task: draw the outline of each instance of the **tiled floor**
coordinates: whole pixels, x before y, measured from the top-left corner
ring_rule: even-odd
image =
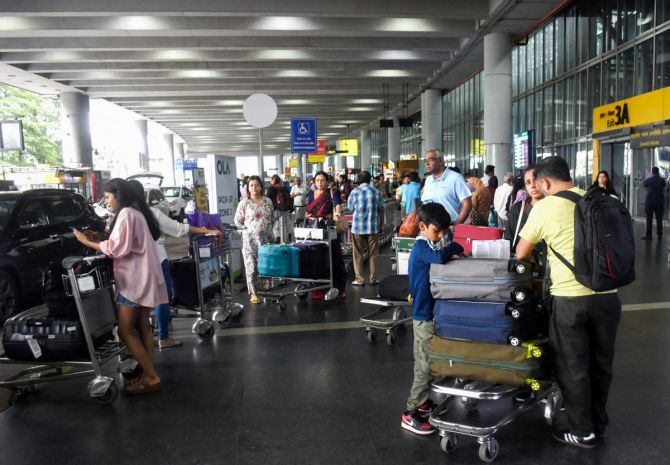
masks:
[[[220,330],[215,340],[203,343],[190,335],[190,320],[175,321],[175,336],[184,339],[184,347],[157,353],[157,365],[163,381],[162,392],[138,398],[121,397],[111,405],[100,405],[86,397],[86,380],[50,384],[0,415],[0,464],[291,464],[407,464],[480,463],[473,439],[463,438],[455,451],[446,456],[440,449],[437,437],[420,438],[400,429],[400,417],[411,381],[412,354],[410,329],[393,348],[380,341],[369,345],[362,328],[334,329],[327,323],[320,330],[302,331],[297,325],[356,321],[369,308],[356,302],[362,296],[374,296],[374,289],[348,289],[347,301],[335,304],[305,304],[289,298],[286,312],[263,306],[246,309],[236,328],[274,327],[283,332],[233,335],[231,330]],[[627,305],[620,328],[613,386],[609,406],[612,422],[606,436],[595,450],[580,450],[564,446],[551,439],[551,428],[544,423],[539,408],[514,422],[497,434],[501,449],[496,464],[534,464],[670,464],[670,442],[667,438],[670,413],[670,348],[670,275],[667,264],[667,241],[654,241],[637,243],[638,281],[621,291],[622,302]],[[657,303],[652,311],[632,304]]]

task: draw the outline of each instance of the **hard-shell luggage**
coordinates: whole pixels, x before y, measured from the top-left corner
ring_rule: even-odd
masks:
[[[304,241],[306,242],[297,242],[291,245],[299,250],[299,275],[301,278],[316,279],[329,279],[329,264],[328,245],[322,242]]]
[[[537,339],[546,335],[547,315],[540,306],[530,302],[526,304],[515,304],[511,302],[480,302],[445,300],[437,300],[434,309],[435,334],[441,337],[491,343],[510,344],[516,346],[527,340]],[[517,319],[512,315],[518,315]]]
[[[431,293],[435,299],[507,302],[507,301],[520,302],[528,300],[532,297],[532,269],[529,263],[516,260],[465,258],[467,259],[454,260],[444,264],[431,264],[430,271],[430,279]]]
[[[484,343],[450,339],[433,336],[429,356],[431,372],[437,376],[444,376],[483,381],[493,383],[520,386],[528,385],[534,387],[539,380],[545,379],[548,375],[546,359],[541,342],[535,343],[525,343],[521,346],[516,347],[509,345]]]
[[[78,315],[68,318],[57,318],[49,315],[49,309],[44,305],[24,311],[7,320],[3,329],[3,344],[6,356],[13,360],[38,361],[65,361],[88,357],[87,348],[83,330]],[[97,312],[90,312],[92,316],[88,320],[93,342],[96,347],[111,338],[116,318],[111,307],[111,295],[110,304],[99,306]],[[38,347],[32,348],[31,345],[36,343]]]
[[[460,224],[455,226],[453,234],[453,242],[459,243],[463,248],[466,254],[472,254],[472,240],[495,240],[502,239],[503,235],[503,230],[495,228]]]
[[[276,277],[299,277],[299,257],[300,251],[296,248],[285,245],[267,244],[259,247],[258,266],[258,272],[261,276]]]
[[[409,288],[409,275],[392,275],[384,278],[379,282],[378,291],[379,297],[385,300],[394,301],[401,301],[405,302],[409,300],[410,293]]]
[[[198,293],[195,261],[191,257],[178,260],[170,261],[170,272],[172,279],[172,305],[194,308],[199,306],[199,298]],[[210,279],[201,274],[201,283],[203,290],[203,297],[205,302],[211,300],[214,296],[216,292],[220,290],[220,286],[208,285]],[[215,264],[218,263],[215,259],[201,263],[201,271],[206,270],[210,261]]]

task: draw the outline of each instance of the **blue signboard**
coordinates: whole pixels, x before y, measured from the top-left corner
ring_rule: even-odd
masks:
[[[316,153],[317,149],[317,120],[314,118],[309,119],[306,118],[302,119],[291,119],[291,149],[293,153]]]
[[[183,160],[183,170],[186,171],[192,170],[196,168],[197,168],[197,160],[193,159],[194,160]]]

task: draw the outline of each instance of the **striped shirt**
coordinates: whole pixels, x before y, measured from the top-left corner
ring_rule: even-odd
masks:
[[[352,229],[352,233],[361,235],[370,234],[375,234],[379,232],[379,210],[384,208],[384,202],[381,194],[378,189],[366,183],[360,185],[350,193],[348,201],[348,209],[353,211]]]

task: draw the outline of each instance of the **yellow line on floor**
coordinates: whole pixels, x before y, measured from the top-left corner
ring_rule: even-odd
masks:
[[[622,310],[625,311],[653,310],[666,309],[670,309],[670,302],[649,302],[651,303],[632,304],[628,304],[622,305]]]

